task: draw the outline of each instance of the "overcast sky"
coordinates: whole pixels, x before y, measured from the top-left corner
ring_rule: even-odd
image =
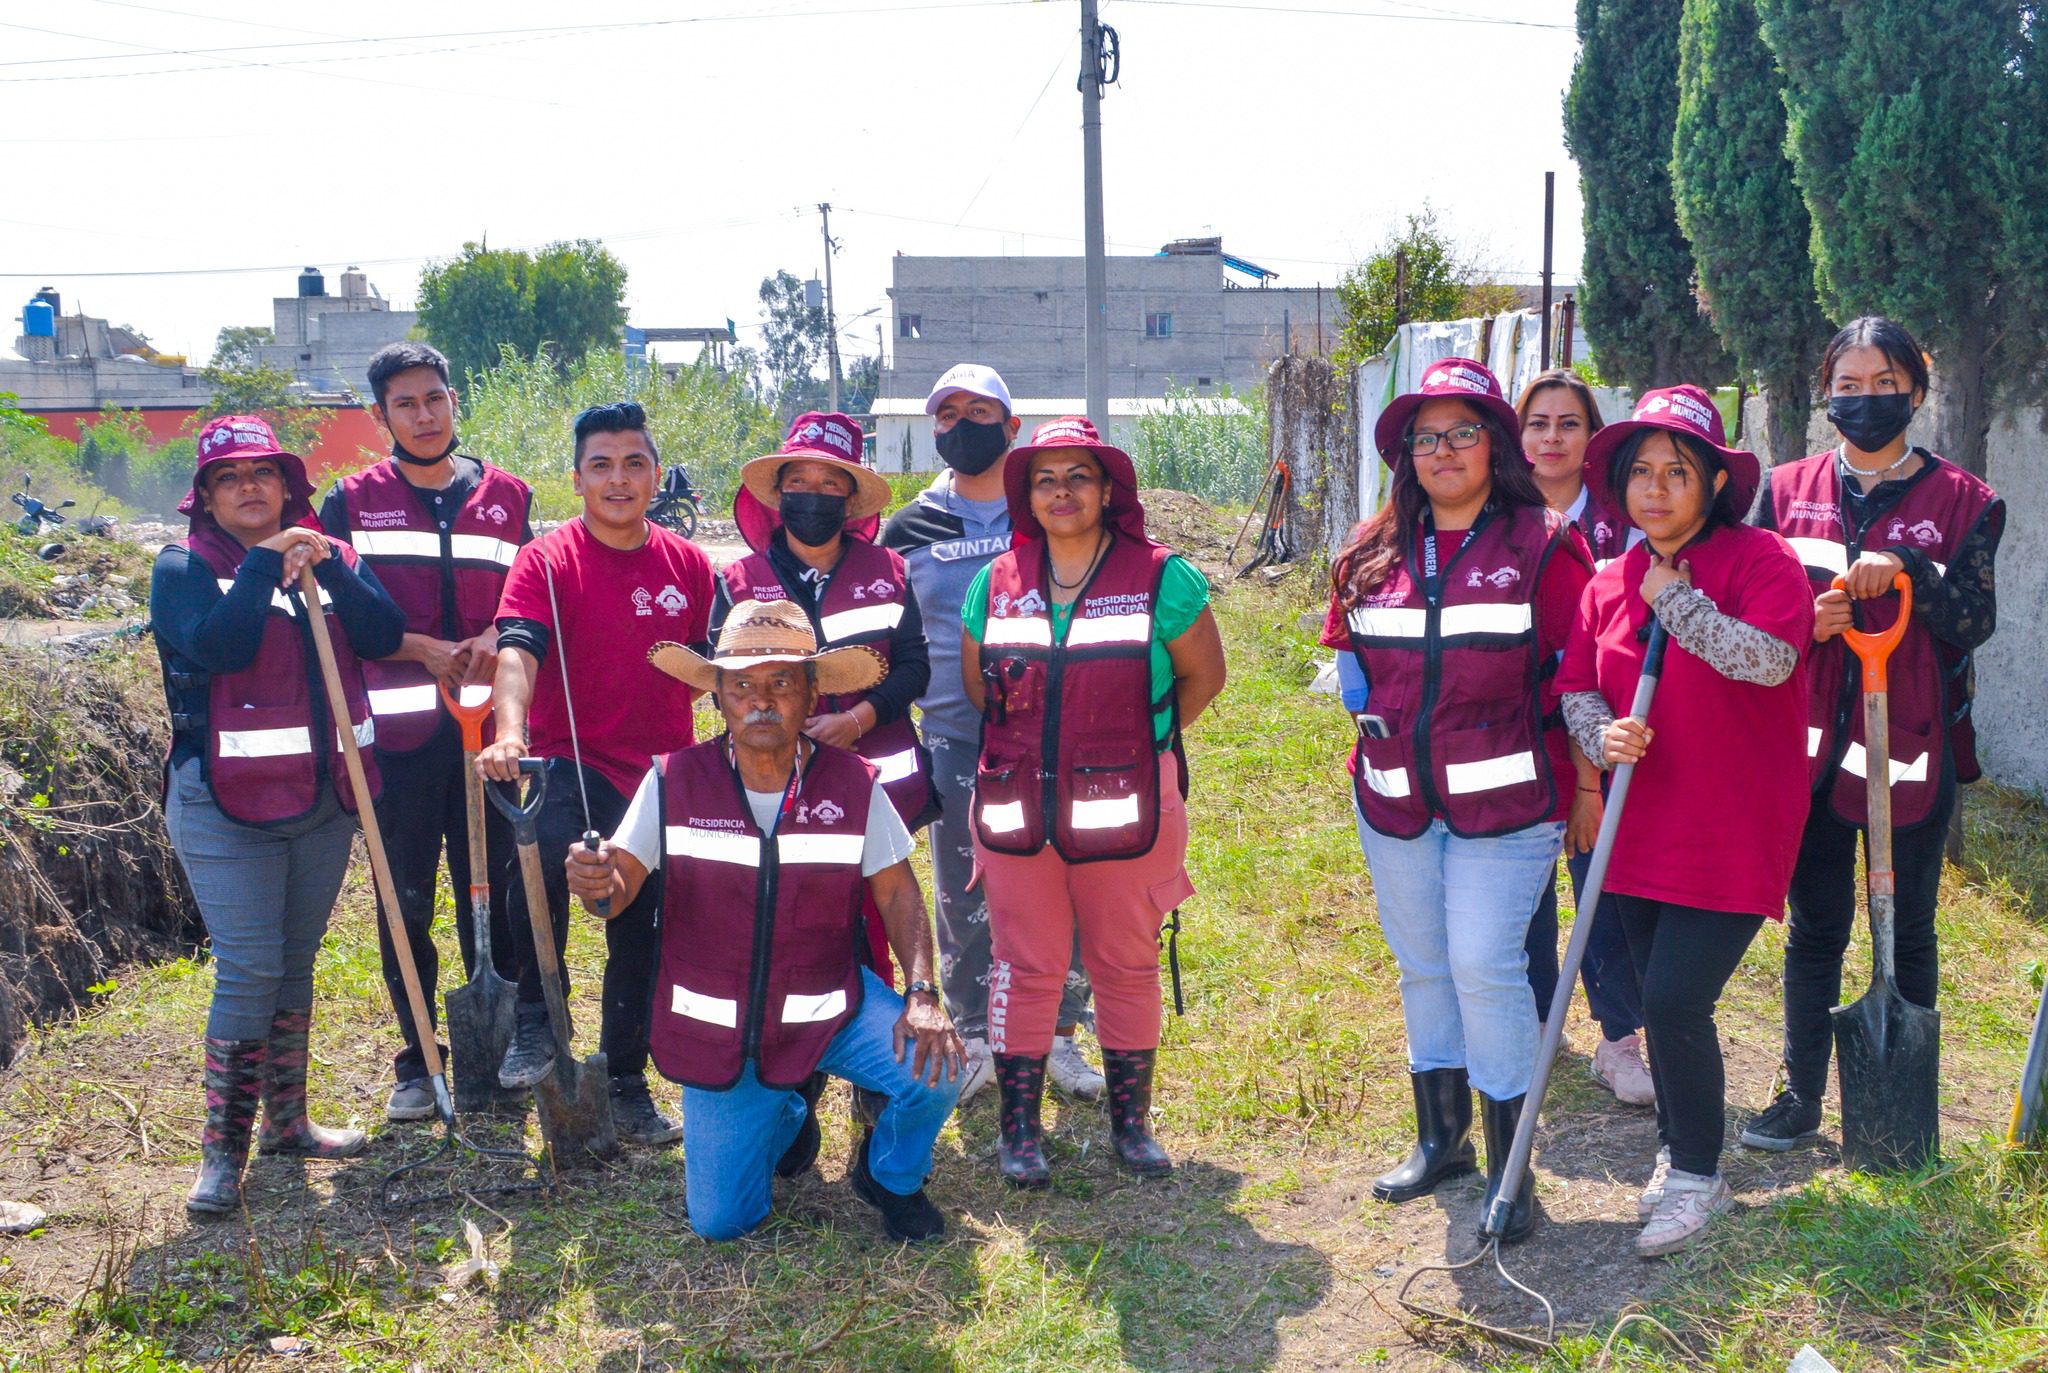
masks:
[[[740,323],[742,343],[758,339],[758,282],[778,268],[815,276],[823,259],[816,203],[831,202],[837,305],[849,357],[874,352],[894,254],[1079,254],[1082,223],[1077,0],[744,0],[305,4],[290,0],[76,0],[39,5],[0,3],[0,319],[46,283],[77,308],[143,329],[160,349],[205,359],[222,324],[270,322],[270,297],[293,293],[298,267],[362,265],[387,298],[411,306],[421,265],[483,237],[497,247],[599,237],[628,265],[631,321],[660,327]],[[1574,278],[1581,246],[1576,174],[1562,143],[1560,103],[1575,51],[1569,0],[1104,0],[1102,16],[1123,38],[1123,77],[1103,101],[1109,251],[1149,254],[1170,238],[1214,234],[1291,285],[1330,284],[1424,202],[1506,280],[1533,280],[1542,260],[1542,172],[1558,171],[1556,266]]]

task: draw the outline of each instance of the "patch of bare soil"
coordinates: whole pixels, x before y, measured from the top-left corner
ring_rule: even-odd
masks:
[[[1177,490],[1154,488],[1139,492],[1145,508],[1147,533],[1190,560],[1214,580],[1227,578],[1226,557],[1242,519],[1221,513],[1199,497]]]

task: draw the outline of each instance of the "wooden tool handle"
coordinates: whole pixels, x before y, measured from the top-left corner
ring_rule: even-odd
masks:
[[[307,564],[300,572],[302,607],[311,628],[324,679],[332,724],[341,745],[385,922],[397,959],[421,1050],[430,1078],[441,1079],[444,1071],[426,1000],[423,996],[410,940],[401,914],[371,795],[312,566]]]

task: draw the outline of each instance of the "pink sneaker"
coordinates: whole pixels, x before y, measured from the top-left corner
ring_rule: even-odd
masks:
[[[1636,1239],[1635,1248],[1639,1257],[1652,1258],[1670,1254],[1688,1246],[1698,1238],[1715,1215],[1730,1210],[1734,1203],[1731,1190],[1720,1173],[1707,1178],[1672,1168],[1667,1174],[1662,1195],[1650,1220]]]
[[[1655,1087],[1644,1058],[1643,1042],[1639,1032],[1617,1041],[1601,1039],[1591,1062],[1592,1075],[1611,1090],[1620,1101],[1631,1105],[1654,1106],[1656,1098]]]

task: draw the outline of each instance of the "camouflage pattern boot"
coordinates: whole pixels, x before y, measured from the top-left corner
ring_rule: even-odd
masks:
[[[232,1041],[207,1037],[204,1042],[204,1081],[206,1097],[206,1119],[202,1134],[202,1157],[199,1173],[187,1197],[188,1212],[197,1217],[223,1216],[240,1210],[242,1177],[261,1088],[267,1046],[264,1040]]]
[[[273,1019],[263,1077],[263,1121],[258,1148],[263,1155],[284,1154],[330,1159],[351,1157],[362,1152],[368,1142],[363,1131],[351,1129],[334,1130],[314,1124],[306,1114],[306,1087],[310,1011],[304,1009],[278,1010]]]

